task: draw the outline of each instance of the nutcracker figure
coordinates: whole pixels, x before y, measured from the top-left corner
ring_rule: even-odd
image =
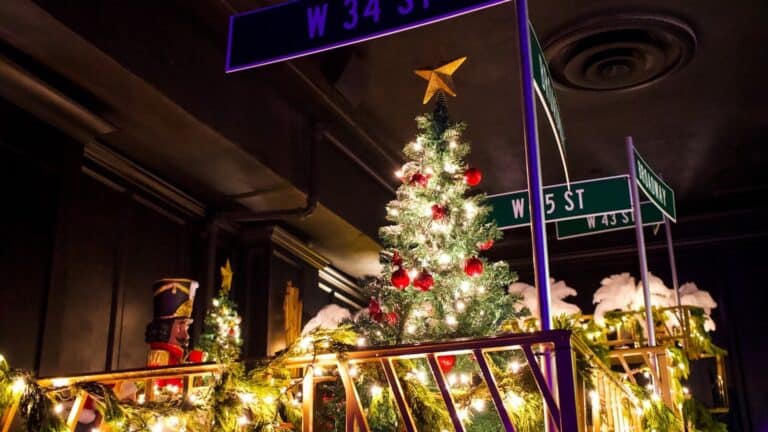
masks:
[[[193,308],[195,293],[199,285],[196,281],[185,279],[161,279],[153,284],[153,321],[146,326],[145,340],[150,348],[147,359],[147,367],[157,367],[202,362],[203,352],[195,350],[188,352],[189,341],[190,337],[188,331],[193,321],[191,317]]]

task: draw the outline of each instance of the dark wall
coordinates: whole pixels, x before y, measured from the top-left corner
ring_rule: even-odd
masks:
[[[53,249],[54,235],[61,192],[60,186],[68,176],[66,167],[76,161],[80,146],[25,115],[0,98],[0,196],[2,200],[0,212],[0,352],[15,366],[34,369],[38,361],[38,344],[42,334],[41,317],[44,313],[50,277],[49,272]]]
[[[202,230],[195,221],[166,209],[108,172],[102,172],[82,159],[82,146],[0,99],[0,191],[3,201],[0,220],[0,350],[13,366],[35,370],[41,375],[55,375],[139,367],[145,364],[144,328],[152,316],[151,283],[156,279],[175,276],[198,278],[203,248]],[[196,302],[196,308],[203,308],[202,302]]]

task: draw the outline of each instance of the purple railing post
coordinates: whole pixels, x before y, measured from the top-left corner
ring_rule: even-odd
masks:
[[[577,432],[579,429],[579,419],[576,402],[575,354],[572,347],[570,332],[564,332],[556,336],[555,341],[555,361],[556,361],[558,397],[560,413],[560,432]]]

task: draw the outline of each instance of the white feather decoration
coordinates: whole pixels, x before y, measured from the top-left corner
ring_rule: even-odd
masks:
[[[717,303],[713,299],[707,291],[699,289],[696,284],[692,282],[684,283],[680,288],[681,304],[683,305],[699,307],[704,309],[706,315],[704,326],[706,331],[714,331],[716,328],[715,322],[711,319],[711,313],[713,309],[717,307]]]
[[[304,327],[302,331],[302,335],[305,335],[318,328],[327,329],[335,329],[343,320],[351,318],[351,314],[349,310],[334,304],[330,304],[322,308],[315,317],[310,320]]]
[[[568,287],[564,281],[556,281],[550,278],[551,308],[552,316],[564,315],[573,315],[581,312],[579,307],[563,300],[564,298],[577,295],[577,291],[570,287]],[[508,292],[512,294],[520,295],[522,298],[522,302],[531,312],[532,316],[537,317],[539,313],[538,299],[535,287],[525,283],[517,282],[510,285]]]
[[[604,278],[601,282],[601,287],[597,289],[593,296],[593,303],[596,304],[594,315],[595,321],[599,324],[604,324],[604,317],[606,312],[617,310],[632,310],[638,303],[642,304],[642,291],[638,299],[637,287],[634,278],[628,273],[621,273]]]

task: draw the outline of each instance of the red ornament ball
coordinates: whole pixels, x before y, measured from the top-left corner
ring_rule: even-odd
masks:
[[[406,270],[402,268],[400,268],[391,274],[391,282],[394,287],[398,289],[404,289],[410,285],[410,278]]]
[[[399,318],[397,313],[393,311],[386,314],[385,317],[387,324],[391,325],[395,325],[397,322]]]
[[[482,178],[482,173],[479,169],[475,168],[468,168],[464,173],[464,178],[466,183],[470,186],[476,186],[481,182]]]
[[[438,360],[438,364],[443,374],[447,374],[451,372],[451,371],[455,365],[456,361],[456,356],[452,355],[445,355],[443,356],[439,356],[437,360]]]
[[[402,258],[399,254],[398,251],[394,251],[391,260],[392,264],[396,266],[402,266]]]
[[[488,241],[478,243],[478,248],[483,251],[489,250],[494,244],[494,240],[492,239],[486,240]]]
[[[475,277],[481,275],[483,271],[483,264],[481,260],[475,257],[466,260],[464,267],[464,271],[467,275],[471,277]]]
[[[413,283],[416,288],[420,290],[425,292],[431,290],[434,284],[434,280],[431,274],[423,270],[416,278]]]
[[[416,184],[422,187],[424,187],[428,184],[429,177],[423,174],[419,173],[414,173],[411,177],[409,182],[411,185]]]
[[[443,219],[446,215],[446,208],[443,206],[438,204],[434,204],[431,208],[432,218],[433,220],[438,221]]]
[[[376,299],[372,298],[370,301],[368,309],[370,315],[374,321],[379,322],[383,319],[383,315],[380,304]]]

